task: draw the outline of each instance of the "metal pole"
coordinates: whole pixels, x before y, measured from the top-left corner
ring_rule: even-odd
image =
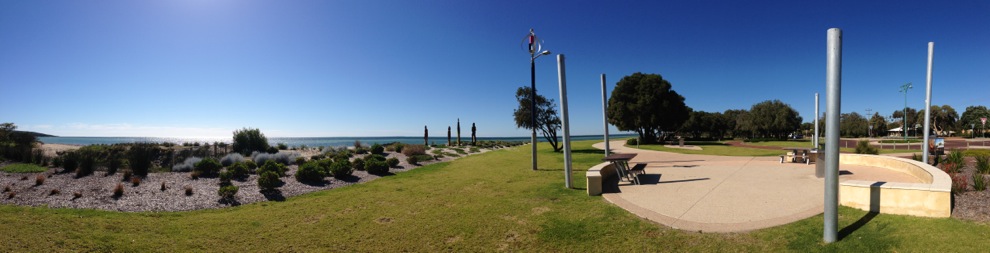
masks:
[[[603,113],[604,130],[605,152],[605,156],[610,155],[610,147],[609,140],[608,123],[607,102],[607,98],[606,93],[607,95],[606,86],[605,75],[604,72],[601,76],[602,97]]]
[[[819,144],[819,114],[820,116],[819,107],[820,103],[819,102],[819,93],[815,92],[815,107],[814,128],[814,138],[813,143],[814,147],[813,148],[817,149],[820,147]]]
[[[927,77],[926,80],[926,105],[924,125],[924,139],[922,147],[923,147],[923,162],[927,164],[929,161],[929,152],[930,152],[928,144],[930,133],[929,134],[930,128],[931,100],[932,84],[933,56],[934,42],[929,42],[928,45]]]
[[[572,172],[571,152],[569,128],[568,105],[567,99],[566,84],[565,61],[565,57],[562,53],[557,55],[558,67],[558,74],[560,95],[563,133],[564,164],[565,168],[565,187],[571,190],[572,186],[571,172]]]
[[[824,217],[824,242],[829,243],[837,241],[838,237],[837,221],[838,191],[839,151],[839,124],[841,108],[841,44],[842,37],[840,29],[831,27],[828,31],[827,46],[827,73],[826,80],[827,84],[826,133],[825,163],[826,167],[825,176]]]
[[[531,113],[532,131],[531,135],[532,155],[532,170],[537,171],[537,150],[536,129],[539,125],[537,121],[537,113],[536,96],[537,96],[535,84],[535,59],[534,52],[531,48],[530,52],[531,54]]]

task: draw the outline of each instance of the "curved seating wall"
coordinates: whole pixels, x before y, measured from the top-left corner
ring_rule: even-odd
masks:
[[[888,169],[908,174],[917,178],[924,183],[910,183],[850,180],[840,182],[839,193],[840,204],[873,212],[931,217],[949,217],[951,213],[951,178],[944,172],[934,167],[924,163],[908,159],[886,156],[851,154],[840,154],[840,164],[869,166]]]

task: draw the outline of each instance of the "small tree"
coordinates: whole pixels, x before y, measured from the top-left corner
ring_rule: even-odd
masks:
[[[534,123],[532,119],[532,110],[531,88],[527,87],[521,87],[517,89],[516,98],[519,103],[519,107],[514,110],[514,118],[517,128],[531,129],[536,128],[552,146],[555,152],[560,151],[562,147],[558,144],[557,131],[561,126],[561,122],[555,109],[556,105],[552,99],[547,99],[541,95],[536,95],[536,122]]]
[[[623,77],[616,85],[608,101],[608,121],[622,131],[633,131],[638,133],[641,141],[645,143],[654,143],[677,130],[689,117],[689,109],[684,102],[685,98],[672,89],[672,85],[657,74],[645,74],[637,72],[629,76]]]
[[[261,133],[259,129],[255,128],[256,129],[242,128],[244,129],[233,131],[233,150],[246,156],[255,151],[264,152],[270,147],[267,139],[263,133]]]

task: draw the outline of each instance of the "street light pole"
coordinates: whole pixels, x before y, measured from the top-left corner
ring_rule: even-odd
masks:
[[[907,106],[906,105],[907,101],[906,96],[907,91],[912,88],[913,88],[913,86],[910,82],[900,86],[900,92],[904,93],[904,108],[902,112],[903,119],[902,124],[902,135],[904,140],[906,141],[907,134],[907,130],[906,117],[907,119],[906,110]]]
[[[536,89],[535,84],[535,59],[542,55],[547,55],[551,53],[545,50],[541,51],[542,47],[542,42],[538,40],[535,34],[534,29],[530,29],[530,32],[528,36],[528,49],[531,56],[531,118],[532,122],[531,135],[532,157],[532,170],[537,171],[537,152],[536,129],[539,125],[537,121]]]

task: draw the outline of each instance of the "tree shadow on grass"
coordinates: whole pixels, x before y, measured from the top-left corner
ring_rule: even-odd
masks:
[[[218,200],[218,203],[223,204],[221,205],[237,206],[241,205],[241,201],[240,203],[236,198],[229,199],[225,198],[222,198]]]
[[[318,181],[312,181],[308,180],[300,181],[300,183],[310,186],[321,187],[328,185],[330,183],[326,180],[322,179]]]
[[[261,192],[265,198],[269,201],[285,201],[286,199],[285,197],[280,190],[276,189],[273,189],[269,190],[262,190]]]

